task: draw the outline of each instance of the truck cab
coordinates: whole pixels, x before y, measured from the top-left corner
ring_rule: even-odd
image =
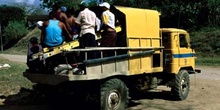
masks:
[[[170,73],[178,73],[179,70],[184,68],[191,71],[195,70],[195,51],[192,47],[191,49],[190,38],[189,33],[186,31],[181,29],[169,28],[163,28],[161,29],[160,29],[162,40],[162,41],[164,48],[164,59],[163,63],[164,67],[164,71]]]

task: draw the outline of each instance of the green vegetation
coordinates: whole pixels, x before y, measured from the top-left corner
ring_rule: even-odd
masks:
[[[19,20],[24,20],[26,16],[25,13],[25,11],[18,7],[13,6],[1,5],[0,6],[0,17],[1,15],[0,19],[1,23],[5,24],[7,24],[2,26],[6,26],[9,21],[14,20],[21,21]]]
[[[0,69],[0,95],[4,95],[3,94],[6,96],[14,94],[19,92],[20,88],[22,88],[22,87],[31,89],[32,87],[32,83],[28,80],[25,78],[24,78],[22,74],[27,67],[26,68],[26,64],[17,62],[13,62],[5,59],[1,57],[0,58],[1,63],[5,64],[6,63],[10,65],[11,66],[10,68]]]
[[[203,28],[197,31],[192,32],[190,33],[191,35],[192,42],[195,42],[197,46],[196,50],[201,53],[199,54],[202,56],[210,56],[210,57],[220,54],[220,28],[218,27],[210,27],[212,28],[205,27],[207,28]]]
[[[204,57],[198,56],[196,60],[196,65],[200,65],[209,66],[220,66],[220,61],[219,56],[213,57],[208,57],[210,56]]]
[[[133,7],[144,8],[151,9],[155,9],[161,12],[161,27],[170,27],[181,28],[185,29],[207,27],[212,26],[216,26],[220,24],[219,16],[220,10],[220,1],[218,0],[113,0],[115,5],[119,5]]]
[[[4,30],[3,35],[6,39],[7,38],[11,40],[14,39],[20,39],[24,36],[29,32],[27,28],[25,27],[24,22],[18,21],[9,21],[9,23],[5,29]]]
[[[54,4],[54,3],[58,3],[58,2],[63,6],[65,6],[70,9],[73,8],[77,9],[78,8],[78,4],[83,0],[61,0],[63,1],[59,0],[39,0],[42,1],[41,7],[45,8],[52,9],[52,8]]]
[[[220,27],[204,27],[206,28],[202,28],[195,31],[195,30],[190,32],[191,37],[191,41],[196,44],[196,51],[197,57],[198,57],[196,61],[197,65],[205,65],[214,66],[220,65],[220,58],[219,60],[220,54]]]
[[[39,39],[40,39],[41,31],[40,29],[36,28],[34,29],[27,34],[26,36],[21,39],[12,47],[4,51],[4,53],[13,54],[18,54],[25,55],[27,53],[27,49],[29,42],[29,40],[30,38],[35,36],[36,37]]]
[[[3,44],[0,44],[4,46],[4,48],[8,48],[15,44],[17,40],[22,37],[27,33],[27,29],[25,29],[25,19],[26,15],[24,10],[18,7],[13,6],[1,5],[0,6],[0,23],[2,36],[2,40]]]

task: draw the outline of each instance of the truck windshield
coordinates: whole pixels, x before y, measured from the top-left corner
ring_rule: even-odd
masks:
[[[187,47],[186,35],[184,34],[179,34],[179,37],[180,47]]]

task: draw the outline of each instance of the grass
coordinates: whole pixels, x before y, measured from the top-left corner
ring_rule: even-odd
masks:
[[[211,57],[203,57],[199,56],[201,57],[197,57],[196,62],[197,65],[210,66],[220,66],[220,61],[219,56]]]
[[[10,65],[11,66],[10,68],[0,69],[0,96],[2,95],[7,96],[18,93],[21,87],[30,89],[32,88],[32,83],[24,77],[23,77],[22,73],[24,72],[27,67],[25,63],[15,62],[10,61],[5,59],[1,57],[0,58],[1,64],[5,64],[6,63]]]

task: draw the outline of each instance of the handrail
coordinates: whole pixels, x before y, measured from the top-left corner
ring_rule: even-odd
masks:
[[[120,55],[107,57],[94,59],[91,59],[83,61],[85,63],[83,64],[89,65],[87,64],[92,64],[106,62],[115,60],[119,60],[129,58],[141,56],[144,56],[152,54],[156,51],[154,50],[148,50],[146,51],[140,52],[128,54],[124,54]]]
[[[146,50],[151,49],[155,50],[162,49],[165,47],[163,46],[159,47],[88,47],[80,49],[74,49],[68,50],[64,50],[62,51],[67,53],[71,52],[75,52],[78,51],[76,52],[85,51],[96,51],[101,50],[99,51],[104,50]]]

